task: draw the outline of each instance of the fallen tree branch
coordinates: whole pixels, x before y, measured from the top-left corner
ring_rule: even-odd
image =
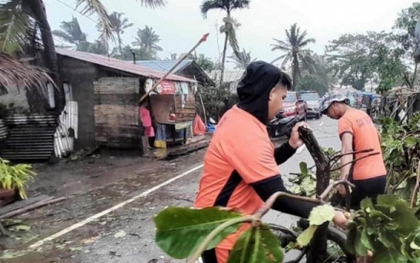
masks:
[[[332,190],[336,186],[341,184],[345,186],[347,195],[347,197],[350,193],[349,187],[355,188],[355,185],[350,182],[349,181],[344,179],[345,180],[339,180],[332,183],[331,183],[319,197],[321,200],[325,201],[325,199]]]
[[[2,219],[12,217],[29,211],[48,205],[63,201],[67,198],[66,197],[62,197],[54,199],[52,198],[54,197],[51,197],[34,204],[33,204],[23,208],[12,211],[1,216],[0,215],[0,219]]]

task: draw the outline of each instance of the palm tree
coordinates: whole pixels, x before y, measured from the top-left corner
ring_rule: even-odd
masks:
[[[45,6],[43,0],[5,0],[0,3],[0,52],[4,52],[10,54],[19,54],[23,53],[27,43],[32,43],[27,39],[32,39],[40,33],[42,42],[45,63],[58,87],[58,92],[55,92],[56,98],[57,111],[61,111],[64,106],[64,92],[59,75],[57,58],[53,36],[48,20]],[[76,8],[82,7],[82,14],[86,15],[95,14],[98,16],[98,25],[101,31],[101,37],[105,40],[112,38],[112,26],[107,12],[105,7],[100,0],[75,0]],[[164,6],[166,0],[140,0],[143,5],[151,7],[155,7]]]
[[[70,21],[66,22],[66,21],[61,22],[60,29],[62,30],[55,30],[53,31],[53,35],[54,35],[68,43],[75,45],[76,45],[76,49],[80,51],[86,51],[89,45],[88,46],[87,36],[82,30],[78,21],[77,18],[73,17],[74,18]]]
[[[246,50],[244,48],[243,51],[236,54],[233,54],[227,58],[230,58],[235,64],[235,68],[238,69],[246,69],[247,66],[252,62],[256,60],[251,58],[251,52],[246,52]]]
[[[154,31],[152,27],[148,27],[147,24],[144,29],[138,29],[137,36],[132,44],[135,46],[145,49],[146,51],[152,55],[156,55],[157,50],[158,51],[162,51],[163,49],[159,46],[156,44],[161,40],[158,34]]]
[[[210,10],[217,9],[226,11],[227,15],[223,20],[225,24],[221,29],[221,33],[225,33],[225,39],[222,57],[221,70],[220,87],[223,81],[224,69],[227,47],[228,39],[230,43],[235,54],[239,49],[237,43],[235,29],[239,25],[231,16],[231,12],[236,9],[248,8],[251,0],[205,0],[201,6],[201,11],[205,19],[207,16],[207,14]]]
[[[124,30],[128,28],[133,26],[133,23],[129,23],[127,18],[123,17],[124,14],[123,13],[113,12],[109,17],[113,30],[116,34],[118,43],[119,51],[122,52],[122,44],[121,35],[124,34],[125,31]]]
[[[278,50],[282,51],[287,53],[275,59],[270,63],[273,63],[283,58],[282,67],[284,67],[288,62],[292,61],[292,67],[293,89],[297,83],[301,70],[302,66],[308,69],[312,68],[313,62],[310,51],[305,47],[311,43],[315,43],[315,39],[311,38],[307,38],[307,32],[306,30],[301,33],[299,28],[296,23],[291,26],[290,31],[286,29],[286,35],[287,37],[285,41],[277,39],[273,40],[277,43],[270,45],[273,47],[271,51]]]

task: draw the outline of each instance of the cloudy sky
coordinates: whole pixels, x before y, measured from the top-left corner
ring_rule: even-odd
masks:
[[[393,0],[389,1],[379,0],[294,0],[290,1],[276,0],[251,0],[250,8],[233,12],[232,16],[242,24],[237,33],[240,47],[252,52],[252,57],[268,61],[272,60],[282,53],[272,51],[270,46],[273,42],[273,38],[285,39],[285,31],[291,24],[296,23],[303,29],[308,31],[308,35],[316,39],[316,43],[309,47],[318,53],[323,53],[325,45],[330,41],[346,33],[362,33],[370,30],[374,31],[391,30],[399,12],[403,9],[411,6],[414,1],[410,0]],[[126,31],[123,37],[123,42],[128,45],[132,42],[138,28],[142,28],[146,25],[151,26],[162,39],[159,45],[165,50],[158,55],[163,59],[169,57],[171,53],[183,53],[188,51],[200,38],[204,33],[210,33],[209,39],[198,48],[197,52],[216,59],[223,45],[223,36],[219,34],[217,29],[221,24],[225,13],[221,11],[210,11],[206,20],[200,13],[201,0],[167,0],[166,8],[158,9],[150,9],[141,6],[140,1],[132,0],[102,0],[110,13],[115,11],[124,13],[134,26]],[[95,23],[96,17],[87,18],[65,5],[75,6],[76,0],[45,0],[49,20],[53,29],[58,29],[61,21],[70,21],[74,15],[78,19],[91,42],[98,37]],[[232,68],[232,63],[227,65]]]

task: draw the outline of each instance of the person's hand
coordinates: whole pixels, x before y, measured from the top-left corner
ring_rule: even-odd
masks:
[[[343,212],[337,211],[335,211],[334,218],[333,217],[333,222],[335,226],[340,228],[342,229],[346,229],[347,227],[348,219]]]
[[[299,122],[293,127],[289,141],[290,146],[294,149],[296,149],[303,145],[304,144],[299,135],[298,129],[301,127],[303,127],[307,129],[310,129],[309,125],[305,122]]]
[[[347,194],[345,186],[342,184],[338,184],[336,188],[338,193],[343,196],[346,196]]]

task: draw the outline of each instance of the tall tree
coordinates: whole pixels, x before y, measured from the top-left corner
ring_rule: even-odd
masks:
[[[300,32],[300,29],[295,22],[290,28],[290,30],[285,29],[286,35],[286,39],[285,41],[277,39],[273,39],[276,43],[271,45],[272,47],[272,51],[279,50],[286,53],[272,61],[273,63],[279,60],[283,59],[282,66],[283,67],[291,61],[292,67],[293,88],[295,87],[298,81],[298,77],[300,76],[302,67],[309,69],[313,66],[313,60],[311,56],[310,52],[306,47],[311,43],[315,43],[315,39],[311,38],[307,38],[307,31]]]
[[[133,26],[133,23],[129,23],[128,18],[124,17],[123,18],[124,14],[123,13],[113,12],[109,17],[112,27],[113,31],[116,33],[119,50],[121,53],[122,51],[122,42],[121,35],[124,34],[125,30],[128,28]]]
[[[89,44],[87,40],[87,35],[83,32],[77,19],[78,18],[72,17],[74,18],[70,21],[65,21],[61,22],[60,29],[62,30],[55,30],[53,31],[53,35],[54,35],[68,43],[75,45],[77,50],[82,51],[87,51],[89,47]]]
[[[44,57],[47,67],[50,71],[53,79],[57,85],[58,89],[56,93],[57,110],[60,111],[64,108],[64,92],[59,75],[57,56],[55,50],[55,45],[51,28],[47,17],[46,10],[43,0],[6,0],[1,2],[0,7],[0,51],[11,54],[22,53],[24,50],[24,46],[28,43],[27,39],[31,39],[40,33],[44,52]],[[98,16],[98,25],[101,31],[101,37],[105,40],[112,38],[112,27],[105,7],[100,0],[75,0],[76,8],[82,7],[82,13],[86,15],[95,14]],[[141,0],[141,4],[151,7],[164,6],[165,0]]]
[[[369,81],[373,81],[377,83],[381,92],[390,88],[401,79],[405,69],[402,60],[403,51],[395,45],[395,36],[389,33],[383,32],[368,32],[365,34],[346,34],[341,36],[337,39],[332,41],[326,48],[327,59],[332,63],[332,69],[335,75],[339,77],[342,85],[350,85],[356,89],[363,90],[365,86]]]
[[[248,8],[251,0],[204,0],[201,6],[201,11],[205,19],[207,17],[207,13],[211,10],[217,9],[226,11],[227,16],[223,20],[225,24],[221,27],[220,31],[225,34],[225,38],[222,57],[221,69],[220,86],[222,86],[223,78],[224,74],[226,54],[228,41],[229,41],[234,53],[238,52],[239,48],[237,42],[235,30],[239,25],[231,16],[231,12],[234,10]]]
[[[154,31],[152,27],[148,27],[147,24],[144,29],[138,29],[137,34],[135,40],[132,44],[135,46],[142,48],[147,52],[155,57],[158,51],[162,51],[163,50],[158,44],[161,40],[159,35]]]
[[[239,54],[232,54],[232,55],[227,58],[229,58],[231,59],[234,64],[235,62],[235,68],[238,69],[246,69],[247,66],[252,62],[256,60],[251,58],[251,52],[246,52],[246,50],[244,48],[243,51],[239,52],[237,53]]]
[[[398,33],[398,40],[401,44],[405,52],[405,57],[412,59],[414,59],[415,66],[412,80],[409,81],[412,83],[406,83],[414,87],[417,73],[418,64],[420,63],[420,24],[419,26],[420,18],[420,3],[416,2],[410,7],[402,10],[399,14],[394,27],[395,28],[401,30]]]

